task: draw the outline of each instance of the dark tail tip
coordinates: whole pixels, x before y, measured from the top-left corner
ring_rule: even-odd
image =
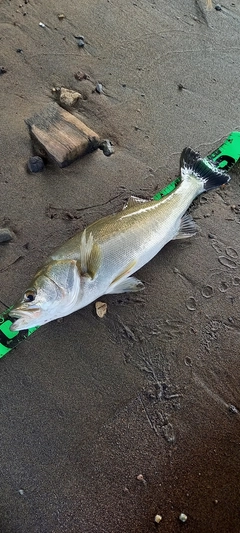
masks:
[[[190,174],[191,173],[195,175],[195,177],[203,182],[205,192],[206,191],[219,187],[224,184],[230,181],[230,176],[220,169],[218,169],[212,162],[208,164],[203,160],[198,152],[195,152],[191,147],[186,147],[182,152],[180,159],[180,169],[182,174],[182,169],[188,170]]]

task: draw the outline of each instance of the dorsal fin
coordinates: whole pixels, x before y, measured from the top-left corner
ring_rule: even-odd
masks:
[[[148,200],[134,196],[130,196],[126,204],[124,205],[123,209],[124,209],[136,206],[142,203],[144,203],[148,202]]]
[[[77,262],[80,275],[84,276],[88,276],[93,279],[95,277],[101,262],[101,251],[99,245],[95,243],[93,238],[92,231],[87,237],[86,228],[82,234],[81,242],[80,247],[80,260]]]

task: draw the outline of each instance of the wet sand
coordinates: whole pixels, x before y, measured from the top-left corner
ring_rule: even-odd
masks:
[[[199,234],[186,242],[172,242],[137,274],[147,287],[140,295],[118,295],[101,298],[109,305],[107,315],[101,320],[95,316],[94,304],[66,318],[44,326],[1,361],[0,531],[4,533],[147,533],[154,532],[224,533],[240,531],[239,490],[240,444],[239,351],[240,319],[239,170],[235,167],[230,184],[224,190],[209,192],[190,209],[200,229]],[[20,3],[13,0],[1,4],[1,35],[0,62],[7,70],[0,78],[1,166],[1,221],[14,231],[14,240],[0,248],[0,312],[14,302],[27,286],[28,281],[51,250],[88,223],[121,208],[130,193],[149,198],[178,174],[180,151],[188,144],[205,155],[219,145],[231,130],[240,129],[239,88],[240,6],[226,0],[222,11],[206,11],[202,1],[129,1],[36,2]],[[51,163],[41,175],[26,173],[26,163],[33,150],[24,120],[45,107],[53,98],[52,87],[64,86],[81,92],[84,98],[74,108],[90,127],[113,142],[115,154],[107,159],[100,150],[62,170]],[[77,81],[73,75],[81,68],[91,79]],[[85,48],[78,48],[75,35],[85,36]],[[97,81],[103,84],[103,95],[93,92]],[[153,520],[157,513],[163,517],[158,527]],[[179,521],[180,512],[188,515],[185,524]]]

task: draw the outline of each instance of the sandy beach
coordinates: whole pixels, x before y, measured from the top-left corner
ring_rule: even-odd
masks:
[[[0,458],[0,533],[210,533],[238,533],[240,529],[240,398],[239,389],[240,373],[239,350],[240,328],[239,300],[240,284],[240,208],[239,169],[237,165],[230,173],[232,180],[224,189],[211,191],[194,202],[191,213],[199,228],[198,235],[185,241],[172,241],[137,274],[146,287],[142,293],[106,296],[107,314],[100,320],[93,304],[65,318],[43,326],[0,361],[1,435]],[[219,146],[231,131],[239,130],[240,4],[226,0],[220,10],[206,10],[205,0],[103,0],[60,2],[6,0],[0,3],[0,65],[7,71],[0,74],[1,163],[0,167],[1,201],[0,227],[8,227],[13,233],[13,241],[0,245],[0,313],[16,301],[37,269],[55,247],[96,219],[121,209],[130,194],[149,198],[179,175],[179,160],[182,149],[189,145],[205,156]],[[42,110],[53,101],[57,87],[65,87],[80,92],[83,98],[70,110],[103,138],[112,140],[114,155],[107,157],[99,150],[62,169],[50,161],[42,173],[28,173],[26,166],[33,149],[25,120]],[[77,80],[78,71],[86,73],[87,79]],[[76,42],[79,36],[85,37],[82,49]],[[102,84],[102,94],[95,91],[97,82]],[[159,524],[154,523],[156,513],[163,517]],[[184,523],[178,518],[182,512],[188,517]]]

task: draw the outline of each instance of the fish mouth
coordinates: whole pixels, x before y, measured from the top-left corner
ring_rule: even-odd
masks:
[[[35,323],[36,322],[36,318],[40,313],[40,309],[36,307],[27,310],[13,309],[9,312],[9,317],[13,318],[14,320],[10,328],[11,331],[18,331],[26,329],[28,329],[33,326],[33,322]]]

